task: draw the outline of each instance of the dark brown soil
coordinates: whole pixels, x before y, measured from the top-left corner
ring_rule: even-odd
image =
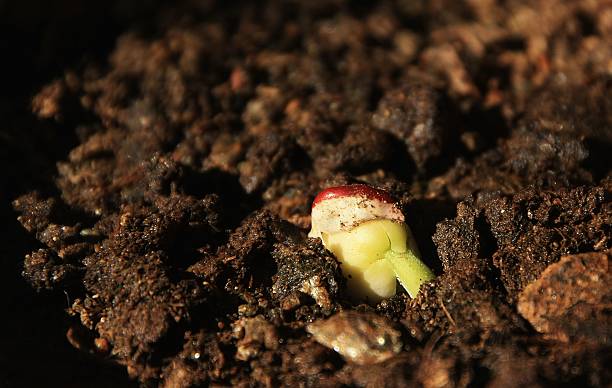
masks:
[[[264,3],[178,2],[170,6],[151,1],[138,6],[118,1],[84,7],[66,0],[51,9],[44,3],[0,6],[8,22],[0,25],[8,58],[1,76],[7,89],[0,99],[2,121],[0,167],[3,230],[0,353],[0,386],[145,386],[186,387],[206,385],[271,386],[609,386],[612,382],[610,257],[612,242],[612,7],[605,1],[446,1],[322,2],[270,1]],[[363,182],[387,189],[400,200],[424,259],[438,275],[413,300],[403,292],[375,306],[355,305],[347,296],[339,263],[315,240],[306,238],[311,201],[322,188],[352,182]]]

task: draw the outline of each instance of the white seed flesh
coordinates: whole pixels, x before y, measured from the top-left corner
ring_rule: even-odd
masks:
[[[348,196],[327,199],[318,203],[312,209],[311,218],[312,226],[308,237],[319,238],[323,238],[322,233],[332,234],[337,232],[350,230],[359,225],[369,220],[382,219],[390,220],[399,223],[404,223],[404,216],[398,207],[394,203],[390,203],[374,198],[369,198],[363,195]]]

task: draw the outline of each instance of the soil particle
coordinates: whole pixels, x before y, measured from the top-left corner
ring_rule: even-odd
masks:
[[[263,198],[267,201],[266,208],[282,219],[288,221],[304,230],[310,227],[310,213],[312,202],[318,190],[318,186],[322,184],[317,178],[309,174],[299,173],[294,173],[289,175],[288,179],[277,180],[271,185],[267,189],[263,194]]]
[[[60,285],[66,287],[78,280],[82,275],[82,270],[77,266],[63,262],[52,250],[46,249],[41,249],[25,256],[24,263],[23,275],[33,287],[39,290],[44,289],[50,290]]]
[[[462,202],[457,207],[457,217],[453,220],[446,220],[437,224],[437,230],[432,239],[436,245],[438,250],[438,254],[445,272],[458,269],[457,266],[463,266],[468,265],[473,268],[462,268],[470,272],[474,272],[474,270],[481,267],[481,263],[478,262],[480,250],[480,236],[475,226],[477,221],[478,212],[467,202]]]
[[[336,306],[336,302],[345,283],[339,264],[323,247],[319,240],[309,239],[307,246],[288,243],[278,243],[274,248],[272,255],[277,264],[278,270],[273,279],[272,290],[273,298],[281,301],[286,307],[290,306],[294,310],[302,301],[299,294],[309,295],[325,314],[330,314]]]
[[[377,363],[387,360],[400,352],[403,346],[401,339],[401,333],[397,330],[384,318],[374,314],[351,311],[342,311],[325,320],[312,323],[307,326],[307,330],[316,341],[334,350],[340,354],[347,360],[362,365],[368,365]]]
[[[36,250],[26,256],[24,261],[23,274],[33,287],[40,289],[52,289],[56,286],[68,287],[75,286],[84,271],[79,260],[92,253],[94,249],[90,239],[84,238],[79,224],[72,221],[77,214],[73,214],[57,200],[50,198],[43,200],[37,192],[22,196],[14,201],[13,205],[21,214],[18,219],[25,228],[35,234],[37,238],[46,248]],[[69,225],[63,225],[58,223],[64,223]]]
[[[249,289],[267,293],[263,288],[272,285],[272,277],[277,269],[271,254],[275,243],[289,241],[302,238],[300,232],[295,226],[279,219],[267,211],[259,211],[245,219],[240,226],[233,231],[226,245],[219,247],[215,255],[209,255],[193,265],[192,271],[197,274],[225,289],[233,291]]]
[[[609,200],[610,194],[609,182],[604,182],[603,186],[590,188],[580,187],[570,190],[564,189],[554,192],[537,192],[533,190],[526,190],[519,193],[511,199],[501,197],[488,199],[485,212],[497,249],[492,258],[495,266],[499,271],[500,278],[510,298],[515,299],[525,286],[535,280],[548,265],[559,260],[561,255],[607,249],[612,241],[610,235],[610,226],[612,219],[612,211]]]
[[[146,369],[148,362],[142,356],[143,352],[150,352],[150,346],[161,339],[174,324],[189,320],[190,312],[204,301],[204,292],[195,282],[188,280],[181,280],[175,283],[169,278],[162,262],[168,259],[163,253],[153,252],[135,259],[124,256],[118,256],[111,263],[104,257],[109,257],[108,252],[102,251],[94,263],[92,258],[84,281],[91,296],[86,301],[86,305],[91,304],[89,316],[96,316],[96,326],[101,336],[109,339],[113,345],[113,355],[126,359],[132,368]],[[133,281],[139,287],[130,287]]]
[[[238,169],[240,174],[240,182],[247,193],[261,190],[269,184],[272,178],[280,174],[285,173],[291,169],[291,163],[299,158],[300,151],[292,138],[274,133],[267,133],[258,139],[247,151],[245,160],[238,165]]]
[[[591,178],[580,169],[580,164],[587,158],[588,153],[582,143],[573,136],[545,131],[517,131],[512,136],[503,146],[503,152],[507,157],[505,164],[511,171],[519,176],[534,177],[534,183],[540,186],[566,186],[567,182],[560,182],[561,179],[580,181],[587,181]],[[578,176],[572,180],[572,175]]]
[[[443,78],[448,85],[449,90],[454,96],[464,98],[469,97],[476,98],[480,97],[479,92],[464,64],[461,60],[457,51],[451,44],[442,44],[442,45],[427,49],[423,52],[421,60],[424,66],[430,68],[432,72]]]
[[[445,272],[459,268],[466,273],[479,273],[500,278],[508,297],[515,299],[523,288],[532,281],[550,264],[557,261],[563,254],[605,249],[611,243],[609,226],[612,215],[608,199],[610,195],[608,182],[604,181],[602,186],[590,188],[580,187],[571,190],[563,189],[556,191],[537,191],[533,189],[526,189],[513,196],[481,193],[476,201],[472,200],[461,202],[457,208],[457,218],[439,223],[434,238]]]
[[[413,371],[415,364],[415,356],[403,355],[401,356],[395,356],[389,359],[376,364],[369,364],[365,367],[361,365],[349,366],[345,367],[346,372],[350,372],[351,383],[359,386],[374,387],[381,386],[398,388],[416,384],[413,378]]]
[[[285,386],[297,385],[302,386],[333,386],[340,383],[334,374],[341,362],[338,355],[313,340],[308,338],[302,341],[290,341],[284,346],[287,350],[280,353],[279,358],[281,363],[280,372],[277,377],[277,381]]]
[[[372,118],[372,122],[375,127],[388,132],[392,134],[405,143],[405,147],[419,170],[424,169],[427,162],[439,157],[443,151],[448,136],[445,119],[449,114],[439,93],[431,87],[425,84],[413,83],[387,92],[380,101],[376,112]]]
[[[65,86],[61,81],[57,81],[50,84],[39,92],[32,102],[32,108],[35,114],[43,118],[53,118],[57,120],[60,119],[59,115],[61,111],[62,101],[61,101],[65,94]]]
[[[341,142],[326,155],[319,156],[316,168],[331,171],[348,171],[357,174],[375,170],[376,168],[391,167],[393,162],[396,158],[395,144],[389,136],[377,130],[366,128],[351,127],[346,132],[344,137]]]
[[[163,369],[164,378],[163,387],[174,388],[182,388],[208,384],[213,379],[218,379],[222,378],[225,372],[226,362],[226,357],[222,351],[219,342],[215,336],[201,332],[195,334],[188,332],[185,335],[183,349],[175,359]]]
[[[243,318],[233,323],[233,330],[234,334],[238,340],[237,345],[236,357],[238,360],[247,361],[257,356],[261,348],[273,350],[277,349],[279,345],[279,336],[274,326],[268,322],[261,316],[257,316],[252,318]]]
[[[593,338],[610,337],[610,321],[606,322],[604,311],[611,301],[609,263],[610,251],[599,253],[591,253],[563,256],[561,260],[547,267],[538,279],[527,286],[519,296],[517,307],[520,314],[532,324],[536,330],[549,336],[566,341],[577,336],[585,336]]]
[[[573,185],[586,184],[592,182],[592,176],[581,167],[589,155],[588,151],[582,142],[572,135],[543,131],[529,131],[520,128],[507,139],[502,140],[497,148],[482,153],[469,165],[461,157],[448,172],[430,182],[429,196],[437,196],[447,192],[450,197],[457,199],[464,198],[477,191],[500,191],[507,194],[512,194],[530,185],[545,189],[559,188]]]
[[[51,224],[53,218],[57,217],[59,211],[59,207],[55,198],[48,198],[43,200],[37,191],[32,193],[27,194],[15,200],[12,204],[15,210],[22,214],[17,219],[28,232],[39,234],[44,232],[47,227]]]

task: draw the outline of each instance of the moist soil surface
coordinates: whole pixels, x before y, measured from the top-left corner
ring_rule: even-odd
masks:
[[[3,226],[0,373],[0,386],[228,386],[609,386],[611,382],[611,293],[609,265],[612,243],[612,7],[606,1],[422,1],[338,2],[271,1],[259,3],[186,2],[134,5],[112,2],[85,6],[63,1],[55,7],[35,2],[0,7],[10,21],[1,27],[10,54],[1,75],[6,88],[1,100],[0,169]],[[424,259],[437,275],[413,300],[403,290],[374,306],[350,299],[340,265],[318,240],[307,238],[312,200],[321,189],[347,183],[366,183],[388,190],[399,201]]]

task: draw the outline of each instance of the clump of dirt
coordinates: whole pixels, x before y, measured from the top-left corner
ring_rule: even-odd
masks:
[[[606,307],[610,302],[612,295],[607,286],[610,282],[609,259],[611,254],[609,250],[601,253],[590,253],[565,256],[558,262],[549,266],[538,280],[532,283],[522,292],[517,306],[519,311],[534,327],[538,331],[566,341],[575,336],[585,336],[597,342],[598,337],[605,336],[610,326],[610,317],[605,314]]]
[[[612,244],[612,186],[610,76],[612,11],[602,2],[418,2],[388,1],[372,3],[274,1],[229,7],[214,3],[161,6],[120,34],[106,58],[85,58],[36,89],[27,122],[54,134],[27,140],[13,132],[0,142],[20,146],[23,172],[39,171],[34,180],[3,173],[4,181],[17,180],[10,196],[15,215],[29,236],[22,277],[40,293],[69,295],[70,341],[97,360],[122,365],[142,386],[186,387],[204,385],[454,386],[577,385],[605,386],[610,383],[610,321],[607,260]],[[438,275],[412,300],[403,291],[375,306],[355,304],[347,296],[340,265],[318,240],[306,238],[311,202],[321,188],[358,181],[385,188],[398,198],[424,257]],[[53,153],[38,153],[48,140]]]

